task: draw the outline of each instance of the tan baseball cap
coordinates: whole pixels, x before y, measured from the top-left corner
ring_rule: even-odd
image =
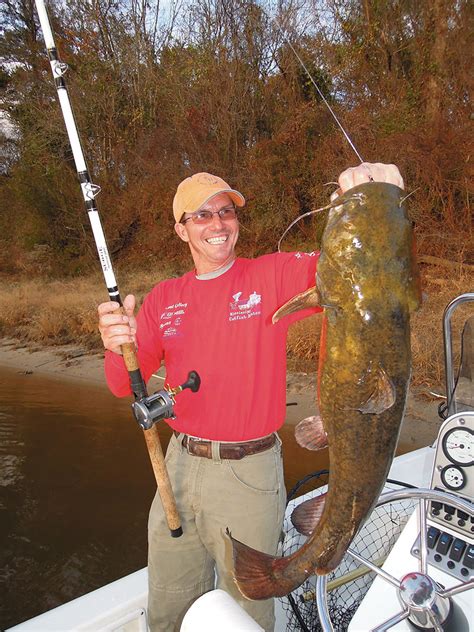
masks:
[[[173,200],[173,213],[176,223],[180,221],[184,213],[192,213],[196,211],[211,198],[220,193],[227,193],[238,207],[243,207],[245,204],[245,199],[241,193],[233,189],[222,179],[214,175],[205,172],[201,172],[193,175],[182,181],[179,185]]]

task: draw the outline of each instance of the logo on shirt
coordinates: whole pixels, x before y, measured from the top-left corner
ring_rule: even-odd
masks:
[[[230,310],[229,313],[229,321],[242,320],[246,320],[255,316],[259,316],[261,313],[261,303],[262,299],[260,294],[258,294],[254,291],[247,297],[241,295],[244,294],[240,291],[232,295],[232,300],[229,305]]]
[[[294,256],[296,257],[294,258],[300,259],[306,257],[315,257],[317,252],[313,251],[308,253],[306,252],[296,252]]]

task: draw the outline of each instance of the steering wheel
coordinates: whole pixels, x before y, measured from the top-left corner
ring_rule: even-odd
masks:
[[[394,490],[381,495],[376,507],[411,498],[418,500],[419,548],[419,556],[418,570],[407,574],[400,580],[349,548],[347,554],[365,566],[394,587],[397,591],[402,610],[371,630],[371,632],[383,632],[406,619],[419,629],[433,629],[437,632],[443,632],[443,625],[451,611],[450,597],[474,587],[474,580],[470,579],[446,590],[437,583],[428,575],[427,562],[427,540],[426,501],[435,501],[447,504],[472,516],[474,512],[472,504],[453,495],[441,491],[421,488]],[[317,576],[316,597],[319,617],[323,632],[333,632],[334,628],[329,614],[328,605],[327,576]]]

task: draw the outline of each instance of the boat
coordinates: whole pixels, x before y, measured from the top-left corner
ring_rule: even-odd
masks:
[[[461,632],[474,632],[474,426],[474,368],[471,355],[463,356],[462,371],[455,377],[453,370],[451,319],[453,312],[464,303],[474,301],[474,293],[465,293],[453,300],[446,308],[443,321],[446,375],[446,413],[435,444],[395,457],[385,487],[374,510],[357,535],[339,567],[328,576],[310,578],[293,593],[277,600],[275,632],[298,630],[305,632],[368,632],[426,630]],[[9,629],[16,632],[37,631],[147,631],[147,569],[143,569]],[[262,629],[224,591],[214,590],[198,599],[184,616],[181,631],[250,631]],[[287,555],[303,544],[304,538],[294,530],[289,517],[297,504],[325,490],[326,470],[311,474],[323,484],[309,493],[289,500],[285,518],[285,537],[281,553]],[[474,329],[472,316],[464,326]]]

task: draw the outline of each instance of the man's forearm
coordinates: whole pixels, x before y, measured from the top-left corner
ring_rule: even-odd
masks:
[[[107,350],[105,356],[104,368],[107,384],[111,392],[118,397],[124,397],[132,394],[130,383],[129,375],[122,356]]]

